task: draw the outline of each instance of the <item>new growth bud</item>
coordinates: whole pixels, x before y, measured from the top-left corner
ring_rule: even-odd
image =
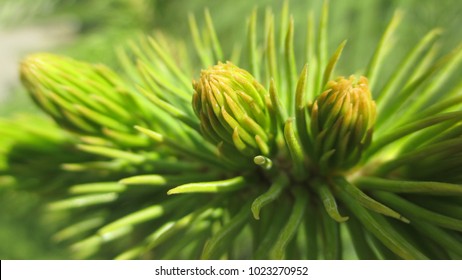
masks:
[[[131,104],[127,98],[128,92],[124,83],[118,75],[108,68],[102,65],[94,65],[74,60],[70,58],[56,55],[42,53],[28,56],[21,63],[20,75],[23,83],[36,103],[50,115],[62,126],[76,133],[87,135],[98,135],[105,131],[115,131],[125,133],[132,131],[133,115],[127,107]]]
[[[325,91],[317,97],[310,109],[311,119],[311,130],[314,141],[314,156],[320,167],[325,172],[344,171],[354,166],[360,159],[363,150],[370,144],[376,115],[376,106],[372,98],[368,85],[367,78],[362,76],[357,80],[353,75],[348,78],[341,77],[327,83]]]
[[[262,85],[258,83],[250,73],[229,62],[225,64],[221,63],[201,72],[200,80],[193,83],[194,90],[193,105],[195,112],[200,119],[202,133],[211,142],[217,145],[222,153],[239,161],[236,157],[237,154],[241,155],[240,159],[252,163],[254,157],[258,155],[269,155],[273,146],[274,130],[273,122],[269,111],[270,103],[269,95]]]

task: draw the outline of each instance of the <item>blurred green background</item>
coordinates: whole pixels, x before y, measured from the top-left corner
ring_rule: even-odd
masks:
[[[91,62],[102,62],[118,69],[113,47],[123,45],[126,41],[140,33],[162,32],[174,39],[189,38],[188,13],[194,14],[201,24],[204,8],[209,8],[224,49],[230,51],[234,43],[245,38],[246,18],[254,8],[259,8],[259,21],[263,20],[265,6],[276,12],[280,12],[283,2],[266,0],[250,1],[223,0],[219,1],[153,0],[0,0],[0,117],[10,117],[24,112],[40,114],[20,86],[17,76],[17,66],[21,58],[30,53],[40,51],[60,53]],[[413,44],[432,28],[439,27],[444,29],[441,48],[443,53],[460,43],[460,28],[462,21],[462,3],[458,0],[330,0],[329,41],[330,53],[343,39],[349,39],[338,69],[339,74],[348,75],[362,70],[365,66],[390,17],[396,9],[405,10],[405,17],[398,31],[399,36],[398,47],[392,50],[393,55],[388,65],[396,65]],[[51,237],[62,225],[61,221],[66,217],[46,214],[37,195],[17,191],[8,187],[8,182],[0,180],[0,259],[69,259],[66,249],[53,242]],[[296,49],[303,49],[304,38],[297,38],[297,34],[304,37],[308,12],[312,9],[317,18],[322,4],[321,0],[298,1],[292,0],[289,5],[295,21]],[[0,145],[4,145],[5,139],[0,139]]]

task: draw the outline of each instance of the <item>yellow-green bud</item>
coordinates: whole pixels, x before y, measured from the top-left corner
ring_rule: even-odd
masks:
[[[269,95],[262,85],[258,83],[250,73],[228,62],[225,64],[221,63],[201,72],[200,80],[193,82],[194,91],[193,102],[193,107],[200,120],[202,132],[207,139],[218,146],[226,155],[239,154],[244,155],[243,159],[260,155],[269,155],[273,146],[274,130],[274,124],[269,113],[270,102]]]
[[[127,107],[127,89],[119,76],[108,68],[102,65],[94,65],[62,56],[44,53],[29,55],[21,63],[20,73],[22,81],[36,103],[62,126],[77,133],[99,135],[104,129],[126,133],[132,130],[133,124],[132,113]]]
[[[327,83],[325,91],[317,97],[310,109],[311,119],[311,130],[314,141],[314,156],[323,171],[328,172],[342,171],[354,166],[360,159],[362,151],[370,144],[371,139],[376,116],[376,105],[372,98],[368,85],[367,78],[362,76],[357,80],[353,75],[348,78],[341,77]]]

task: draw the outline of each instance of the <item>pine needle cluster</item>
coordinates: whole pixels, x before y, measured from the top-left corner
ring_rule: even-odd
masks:
[[[317,25],[311,16],[305,29],[296,31],[286,3],[279,18],[269,11],[264,14],[264,26],[258,26],[257,9],[248,18],[247,38],[237,43],[232,53],[224,52],[210,14],[205,12],[205,26],[201,29],[192,15],[189,20],[194,45],[187,49],[163,36],[143,37],[117,51],[124,73],[118,73],[103,65],[91,64],[52,54],[36,54],[26,57],[21,64],[21,79],[34,101],[55,123],[37,119],[1,120],[0,180],[24,189],[42,193],[49,210],[69,214],[70,223],[53,237],[58,241],[69,244],[76,258],[100,257],[122,259],[221,259],[345,259],[344,250],[352,246],[358,259],[462,259],[462,83],[448,86],[446,82],[455,72],[462,58],[461,46],[442,56],[437,55],[435,41],[441,31],[433,30],[420,40],[389,76],[382,70],[392,52],[395,34],[402,17],[399,11],[391,19],[365,70],[335,75],[335,67],[347,42],[341,42],[333,54],[328,53],[328,5],[326,0]],[[302,53],[294,52],[294,40],[304,40],[305,48]]]

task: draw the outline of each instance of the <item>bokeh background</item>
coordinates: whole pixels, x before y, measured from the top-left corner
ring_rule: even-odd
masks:
[[[259,12],[259,20],[263,19],[265,6],[279,14],[284,1],[260,0],[256,1],[232,0],[208,1],[200,0],[5,0],[0,0],[0,117],[13,117],[24,113],[41,114],[28,98],[18,79],[18,66],[22,57],[34,52],[51,52],[63,54],[87,61],[104,63],[118,69],[114,48],[120,46],[141,33],[161,32],[174,40],[189,38],[188,14],[192,12],[201,22],[204,9],[209,8],[216,28],[225,50],[231,50],[234,44],[245,38],[246,18],[255,7]],[[444,30],[441,47],[443,54],[461,42],[462,1],[456,0],[330,0],[329,39],[329,49],[331,53],[342,40],[349,39],[337,71],[339,74],[348,75],[363,70],[388,21],[396,9],[404,10],[405,16],[398,31],[399,41],[388,64],[391,68],[398,63],[418,39],[431,29],[439,27]],[[46,214],[37,195],[18,191],[9,187],[8,182],[0,180],[0,259],[68,259],[70,255],[65,248],[53,241],[52,237],[66,217]],[[288,2],[295,21],[295,33],[304,35],[308,12],[312,10],[317,18],[323,1],[319,0],[293,0]],[[303,48],[304,38],[296,38],[296,50]],[[192,46],[186,39],[186,46]]]

